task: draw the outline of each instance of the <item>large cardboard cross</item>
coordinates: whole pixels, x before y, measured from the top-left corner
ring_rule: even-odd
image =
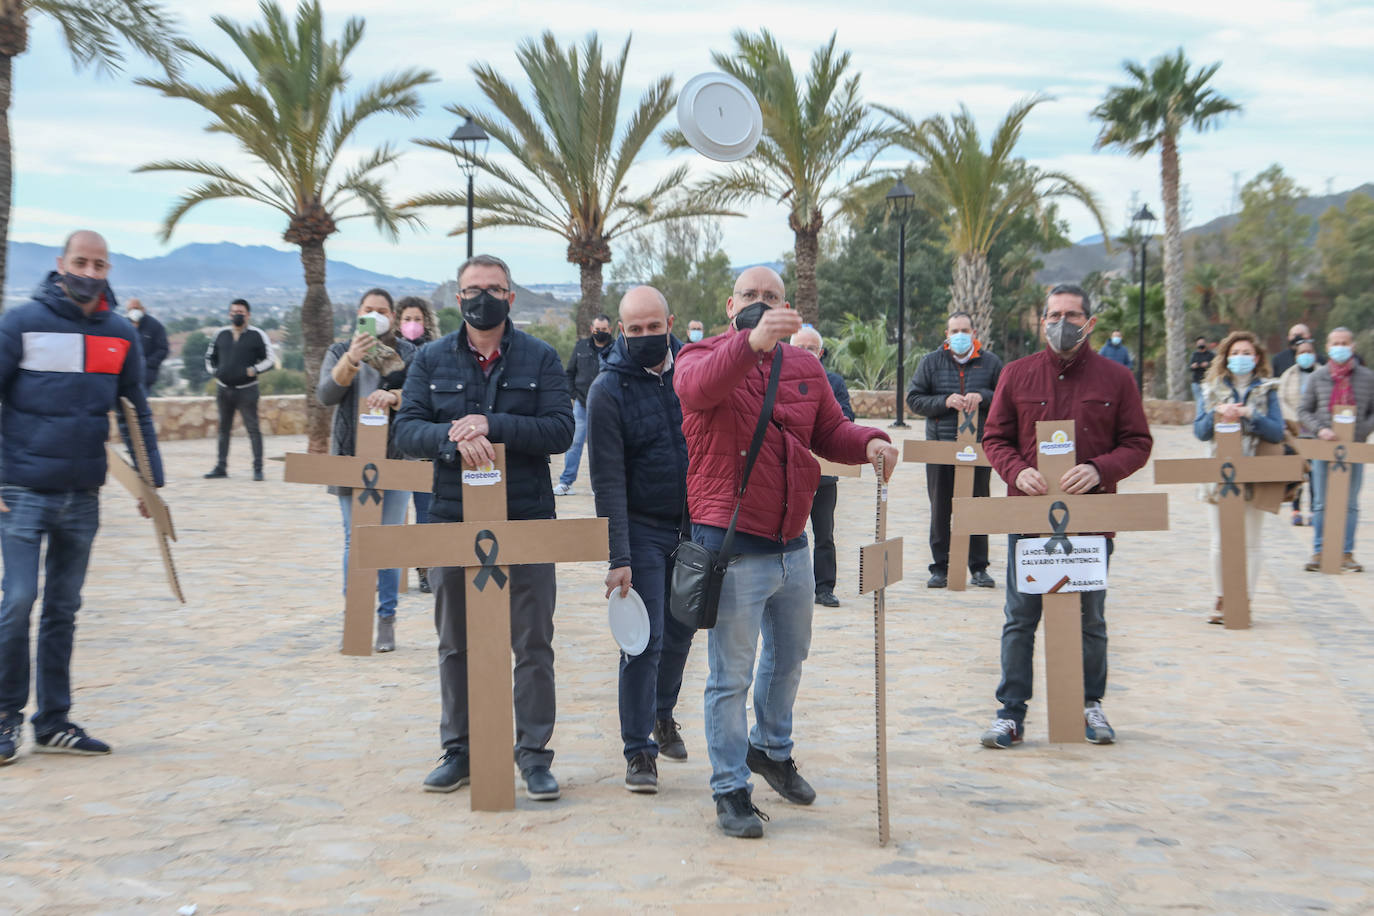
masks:
[[[1077,463],[1073,420],[1036,422],[1037,467],[1045,479],[1049,494],[1040,497],[1020,496],[1004,498],[956,498],[953,502],[952,534],[957,538],[977,533],[1057,536],[1088,532],[1162,530],[1169,528],[1166,494],[1065,494],[1060,487],[1061,477]],[[1056,592],[1043,595],[1042,612],[1049,740],[1055,744],[1085,741],[1083,713],[1084,703],[1080,594]],[[1008,557],[1008,576],[1018,575],[1015,556]]]
[[[1320,558],[1320,573],[1337,574],[1342,572],[1344,536],[1348,513],[1348,501],[1350,489],[1350,465],[1374,463],[1374,443],[1355,443],[1354,438],[1356,415],[1354,407],[1341,407],[1332,413],[1332,428],[1337,440],[1300,439],[1294,447],[1303,458],[1328,461],[1324,503],[1323,546]]]
[[[1303,460],[1298,456],[1268,455],[1244,456],[1240,423],[1217,422],[1214,426],[1215,457],[1159,460],[1154,462],[1154,479],[1156,484],[1201,483],[1218,483],[1217,502],[1219,514],[1222,574],[1222,609],[1224,626],[1229,629],[1246,629],[1251,625],[1250,598],[1248,588],[1245,516],[1246,501],[1244,483],[1281,483],[1301,479]]]
[[[903,461],[937,465],[954,465],[955,471],[952,498],[972,498],[974,488],[974,467],[991,467],[977,438],[977,410],[962,412],[956,440],[952,442],[931,440],[907,440],[904,444]],[[965,590],[967,585],[969,538],[951,536],[947,567],[947,588],[951,590]]]
[[[134,462],[131,466],[110,440],[106,442],[109,472],[145,507],[153,524],[165,573],[174,596],[184,605],[185,601],[171,553],[169,542],[177,539],[170,511],[155,487],[149,459],[134,405],[128,398],[120,398],[123,426],[128,435]]]
[[[375,615],[376,569],[361,561],[356,535],[361,526],[380,525],[384,490],[430,492],[434,466],[429,462],[386,459],[389,419],[386,410],[372,411],[363,404],[356,424],[354,456],[290,453],[285,456],[284,481],[353,488],[350,536],[350,559],[345,586],[345,613],[341,652],[346,655],[368,655],[372,653],[373,619]],[[397,567],[404,568],[409,561],[403,557]]]
[[[877,467],[877,490],[874,543],[860,548],[859,590],[861,595],[872,592],[874,597],[876,774],[879,844],[885,847],[890,837],[887,773],[885,645],[885,589],[903,579],[903,542],[901,538],[887,538],[888,485],[884,480],[884,467],[880,456]]]
[[[463,472],[463,522],[355,528],[353,547],[358,560],[383,569],[407,562],[427,567],[463,567],[476,573],[465,576],[471,810],[506,811],[515,807],[515,787],[511,753],[514,745],[509,569],[512,565],[606,560],[608,556],[608,524],[606,518],[507,520],[504,444],[495,444],[497,460],[493,466]]]

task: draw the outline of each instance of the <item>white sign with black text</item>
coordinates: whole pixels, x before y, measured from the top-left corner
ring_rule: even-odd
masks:
[[[1015,572],[1018,590],[1025,594],[1045,594],[1104,590],[1107,586],[1107,545],[1105,536],[1068,536],[1057,538],[1021,538],[1016,543]],[[1065,553],[1064,546],[1071,546],[1071,551]]]

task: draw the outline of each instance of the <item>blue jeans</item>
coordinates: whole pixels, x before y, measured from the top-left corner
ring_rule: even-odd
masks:
[[[400,569],[382,569],[377,572],[378,617],[391,618],[395,616],[400,578]],[[409,491],[383,491],[382,525],[403,525],[409,496]],[[338,497],[341,509],[344,533],[343,570],[345,595],[347,588],[349,547],[351,534],[351,519],[353,503],[359,492],[355,489],[347,496],[340,494]]]
[[[624,753],[627,761],[643,751],[657,757],[658,747],[651,735],[656,720],[672,719],[682,682],[685,665],[695,632],[682,625],[666,611],[671,580],[672,555],[679,541],[677,530],[653,527],[630,521],[628,530],[633,588],[644,602],[650,622],[650,638],[645,650],[638,656],[620,655],[619,678],[619,707]]]
[[[575,425],[573,440],[565,455],[564,467],[560,477],[560,483],[570,487],[576,479],[586,438],[586,406],[574,399],[573,410]]]
[[[1320,554],[1323,546],[1323,528],[1327,483],[1330,462],[1315,460],[1311,462],[1312,510],[1312,523],[1314,534],[1314,553]],[[1347,461],[1346,466],[1349,470],[1350,480],[1343,548],[1343,553],[1353,553],[1359,514],[1359,498],[1363,475],[1364,465]]]
[[[1191,382],[1191,391],[1195,404],[1200,405],[1202,402],[1202,385],[1198,382]]]
[[[416,491],[413,495],[413,504],[415,509],[416,521],[417,524],[427,524],[429,521],[429,510],[433,497],[431,493]]]
[[[1024,721],[1028,700],[1032,697],[1033,664],[1035,633],[1042,614],[1042,595],[1020,594],[1014,572],[1017,541],[1021,535],[1010,535],[1008,546],[1008,572],[1006,579],[1005,621],[1001,641],[1002,678],[995,695],[1001,704],[997,718],[1014,719],[1018,724]],[[1105,693],[1107,680],[1107,630],[1105,620],[1106,590],[1079,593],[1082,618],[1082,645],[1085,704],[1101,700]],[[1114,548],[1114,540],[1107,539],[1108,563]]]
[[[70,664],[77,615],[92,545],[99,523],[98,489],[60,492],[44,492],[6,485],[0,493],[9,511],[0,515],[0,553],[3,557],[3,597],[0,601],[0,718],[19,717],[28,700],[30,679],[29,637],[31,608],[37,599],[40,556],[44,537],[48,538],[44,566],[46,577],[37,642],[36,671],[37,710],[32,720],[36,735],[44,735],[65,725],[71,705]]]
[[[802,549],[783,553],[742,555],[732,560],[723,581],[716,626],[708,632],[709,673],[705,693],[705,730],[712,769],[711,786],[714,797],[750,786],[746,755],[751,745],[778,762],[792,755],[792,712],[804,661],[809,651],[814,596],[814,579],[809,551]],[[753,701],[756,724],[747,732],[746,698],[752,676],[754,683]],[[761,633],[762,645],[755,674],[754,662]]]

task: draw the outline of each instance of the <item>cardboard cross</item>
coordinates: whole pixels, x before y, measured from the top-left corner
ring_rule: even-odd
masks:
[[[407,562],[427,567],[463,567],[477,574],[465,576],[471,807],[473,811],[511,811],[515,805],[515,787],[511,753],[514,745],[509,574],[511,565],[607,560],[608,556],[608,524],[606,518],[507,520],[504,444],[495,444],[496,465],[463,472],[463,522],[356,528],[352,545],[358,560],[383,569]]]
[[[1215,457],[1205,458],[1159,460],[1154,462],[1154,479],[1156,484],[1201,483],[1218,483],[1217,503],[1219,515],[1222,573],[1222,609],[1224,626],[1229,629],[1250,628],[1251,619],[1248,589],[1244,483],[1281,483],[1301,479],[1303,460],[1298,456],[1244,456],[1240,423],[1218,422],[1214,424]]]
[[[386,411],[371,411],[364,404],[356,425],[354,456],[290,453],[285,456],[284,480],[288,482],[353,487],[350,538],[350,559],[345,587],[344,627],[341,652],[346,655],[370,655],[372,651],[373,621],[375,615],[376,571],[360,561],[356,533],[361,526],[381,524],[383,491],[392,490],[430,492],[433,469],[431,462],[386,459],[389,419]],[[397,566],[404,568],[409,559],[403,559]]]
[[[170,549],[169,539],[175,542],[176,536],[170,512],[155,487],[149,459],[134,405],[128,398],[120,398],[123,423],[128,435],[135,464],[131,466],[111,441],[107,441],[106,448],[110,473],[146,508],[153,523],[163,565],[173,594],[181,604],[186,604]]]
[[[1374,463],[1374,443],[1355,443],[1354,438],[1356,415],[1354,407],[1340,407],[1332,415],[1332,428],[1337,440],[1303,439],[1297,441],[1295,448],[1303,458],[1328,461],[1327,470],[1323,532],[1323,547],[1320,559],[1320,573],[1339,574],[1342,570],[1343,549],[1350,488],[1350,465]]]
[[[965,537],[975,533],[1054,536],[1109,531],[1166,530],[1169,524],[1166,494],[1065,494],[1060,487],[1061,477],[1077,463],[1073,420],[1036,422],[1037,467],[1045,479],[1049,494],[1040,497],[1020,496],[1004,498],[956,498],[953,502],[952,536]],[[1057,744],[1085,741],[1080,593],[1052,593],[1043,595],[1042,611],[1049,741]],[[1008,576],[1018,575],[1014,556],[1008,558]]]
[[[861,595],[872,592],[874,596],[876,771],[879,844],[885,847],[890,836],[887,773],[885,645],[885,588],[903,579],[902,558],[903,539],[887,537],[888,486],[885,480],[881,456],[877,466],[877,493],[874,543],[860,549],[859,591]]]
[[[974,486],[974,467],[991,467],[977,438],[977,410],[961,412],[957,438],[954,442],[930,440],[906,440],[904,447],[903,461],[937,465],[951,465],[955,467],[953,498],[972,498]],[[967,585],[969,538],[951,536],[947,568],[947,588],[951,590],[965,590]]]

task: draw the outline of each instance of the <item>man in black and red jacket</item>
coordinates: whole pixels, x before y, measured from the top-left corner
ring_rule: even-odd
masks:
[[[1133,375],[1125,367],[1097,354],[1087,343],[1095,324],[1088,295],[1078,286],[1062,284],[1050,290],[1041,322],[1048,348],[1006,365],[985,424],[983,447],[988,460],[1008,486],[1008,496],[1048,494],[1047,481],[1038,469],[1037,421],[1074,420],[1076,465],[1062,476],[1058,485],[1068,494],[1115,493],[1119,482],[1146,465],[1154,444]],[[1004,749],[1020,742],[1033,676],[1034,634],[1042,612],[1042,596],[1020,593],[1014,575],[1008,575],[1001,647],[1002,677],[996,695],[1000,705],[996,720],[982,736],[983,746]],[[1100,707],[1107,679],[1106,589],[1081,593],[1085,739],[1094,744],[1112,744],[1115,735]],[[1008,558],[1014,558],[1019,534],[1009,535]],[[1112,552],[1112,534],[1108,533],[1108,557]]]
[[[912,378],[906,398],[911,411],[926,417],[926,440],[956,442],[963,411],[977,411],[977,437],[981,442],[984,425],[1003,366],[1002,360],[985,348],[975,335],[970,314],[958,310],[948,317],[945,343],[922,358]],[[928,588],[945,588],[947,581],[955,466],[926,464],[927,489],[931,507],[929,540],[932,558]],[[971,536],[968,563],[973,585],[990,588],[996,585],[988,573],[988,540],[986,535]],[[989,497],[991,468],[975,467],[974,497]]]

